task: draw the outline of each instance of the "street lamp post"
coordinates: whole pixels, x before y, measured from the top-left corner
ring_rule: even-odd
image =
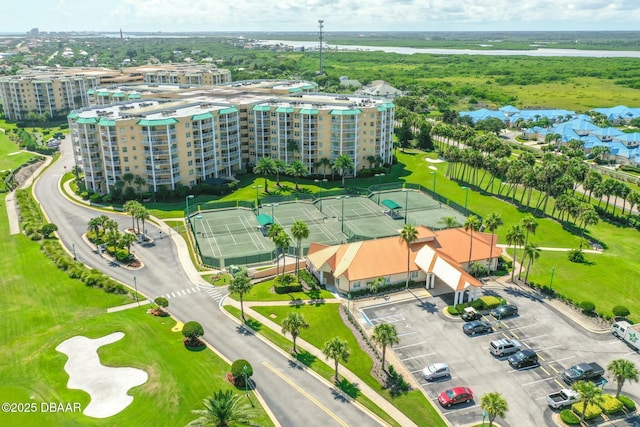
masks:
[[[343,234],[344,232],[344,200],[347,198],[349,198],[349,196],[338,196],[339,199],[341,199],[341,230]]]
[[[140,303],[138,295],[137,286],[137,281],[136,276],[133,277],[134,281],[134,283],[135,295],[136,293],[135,298],[137,302],[138,306],[140,306]]]
[[[280,206],[276,203],[273,203],[269,206],[271,206],[271,213],[272,213],[271,217],[273,222],[275,223],[274,208],[275,207]]]
[[[468,192],[469,188],[465,186],[462,186],[461,189],[465,190],[465,203],[464,207],[465,211],[465,215],[469,214],[468,213],[467,207],[468,205]]]
[[[257,213],[259,216],[259,189],[262,188],[262,185],[255,185],[251,187],[256,189],[256,205]]]
[[[482,427],[484,427],[485,423],[485,419],[487,416],[488,415],[486,411],[483,411],[482,414]]]
[[[77,255],[75,245],[75,243],[72,243],[73,253],[73,259],[76,260],[77,260]]]
[[[501,320],[502,310],[498,310],[498,321],[497,323],[498,327],[501,327]],[[505,302],[506,301],[502,298],[500,298],[499,305],[499,307],[502,307]]]
[[[380,202],[380,195],[381,177],[385,176],[385,173],[378,173],[373,176],[376,176],[378,179],[377,198],[377,203],[379,206]]]
[[[549,286],[551,291],[553,290],[552,286],[555,272],[556,266],[553,266],[551,270],[551,273],[550,286]]]
[[[189,199],[193,199],[194,197],[194,195],[188,195],[185,197],[185,201],[186,209],[185,209],[187,221],[189,218]]]
[[[248,397],[248,377],[247,379],[248,366],[246,365],[243,366],[243,371],[245,383],[245,396]]]
[[[402,190],[405,192],[405,209],[404,222],[405,226],[407,224],[408,208],[408,195],[410,190],[406,189]]]
[[[433,175],[433,189],[434,197],[436,194],[436,182],[437,174],[434,170],[433,172],[428,172]]]

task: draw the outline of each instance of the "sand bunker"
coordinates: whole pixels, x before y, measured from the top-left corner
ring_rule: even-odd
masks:
[[[440,163],[444,162],[444,160],[438,159],[429,158],[425,158],[426,161],[430,163]]]
[[[101,364],[97,351],[99,347],[116,342],[124,337],[124,333],[116,332],[107,336],[96,339],[90,339],[83,336],[76,336],[66,340],[56,347],[57,351],[66,354],[69,358],[64,368],[69,375],[68,388],[83,390],[91,396],[91,401],[83,412],[85,415],[96,418],[107,418],[120,412],[133,402],[133,397],[126,394],[130,388],[144,384],[148,379],[147,373],[139,369],[128,367],[108,367]]]

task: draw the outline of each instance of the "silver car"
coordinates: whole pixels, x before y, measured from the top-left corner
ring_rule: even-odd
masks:
[[[423,376],[427,381],[431,381],[439,378],[446,377],[450,376],[450,372],[448,364],[443,362],[441,363],[435,363],[428,366],[422,371]]]

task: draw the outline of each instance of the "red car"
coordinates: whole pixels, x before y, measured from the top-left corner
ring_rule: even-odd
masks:
[[[456,404],[465,403],[473,400],[473,393],[471,389],[467,387],[456,387],[444,391],[438,396],[438,400],[441,406],[445,407],[449,407]]]

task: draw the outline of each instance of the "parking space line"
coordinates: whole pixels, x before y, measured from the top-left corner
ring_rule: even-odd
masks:
[[[541,370],[543,370],[547,375],[551,376],[551,374],[542,366],[540,366]]]
[[[562,388],[566,388],[566,385],[562,384],[561,382],[556,379],[553,380],[559,385],[557,386],[560,386]]]
[[[375,324],[386,323],[392,323],[401,322],[406,320],[405,316],[401,314],[394,314],[396,315],[382,316],[383,317],[370,318],[370,321]],[[395,319],[393,320],[385,320],[387,319]]]
[[[574,354],[573,356],[569,356],[564,358],[558,359],[551,361],[548,362],[549,364],[554,363],[561,361],[562,361],[574,358],[576,357]]]
[[[546,358],[545,360],[543,356],[542,358],[542,356],[538,354],[538,358],[543,361],[546,361]]]
[[[545,347],[537,350],[539,351],[543,351],[549,349],[551,349],[556,348],[561,346],[559,345],[555,345],[553,346]]]
[[[474,405],[462,408],[457,408],[454,410],[450,412],[446,412],[442,411],[442,414],[445,416],[454,415],[462,411],[470,409],[478,408],[478,405],[476,404],[472,404]],[[437,400],[437,398],[435,399],[431,399],[433,400]]]
[[[424,344],[427,341],[423,341],[421,342],[412,344],[408,344],[403,346],[397,347],[393,347],[394,350],[397,350],[413,346]]]
[[[526,386],[535,384],[547,381],[554,380],[556,379],[554,378],[546,378],[544,379],[538,380],[523,384],[522,385],[522,386]]]
[[[521,341],[525,341],[534,339],[544,337],[548,335],[549,334],[542,334],[544,335],[540,335],[532,337],[528,337],[521,339]]]
[[[403,359],[399,359],[403,362],[409,360],[425,357],[431,356],[436,354],[434,353],[430,353],[428,354],[427,354],[416,356],[411,357]]]
[[[409,332],[398,334],[397,333],[397,337],[401,337],[414,334],[417,334],[417,332],[415,331],[411,332]]]

